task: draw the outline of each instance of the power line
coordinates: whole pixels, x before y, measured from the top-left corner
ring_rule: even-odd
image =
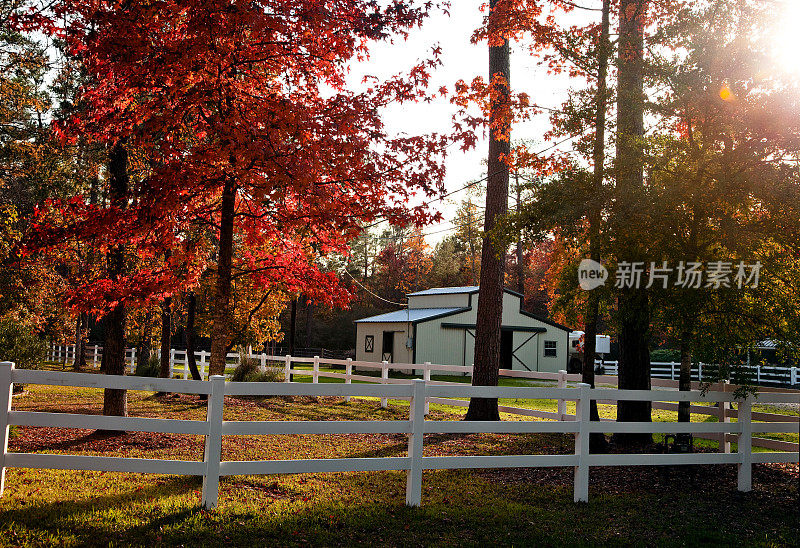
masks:
[[[441,196],[422,203],[421,205],[430,205],[436,202],[444,199],[486,181],[489,177],[489,173],[487,175],[477,180],[471,182],[455,190],[449,192]],[[583,134],[576,134],[567,137],[533,154],[537,156],[553,149],[570,140],[583,136]],[[381,219],[362,228],[365,231],[386,221],[385,219]]]
[[[359,286],[365,291],[374,297],[380,300],[390,304],[406,307],[408,303],[400,303],[389,300],[382,297],[373,292],[366,287],[353,276],[345,266],[344,270],[346,274]]]

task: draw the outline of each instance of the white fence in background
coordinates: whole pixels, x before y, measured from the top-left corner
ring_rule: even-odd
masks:
[[[407,472],[406,504],[417,507],[422,501],[422,470],[439,469],[543,467],[572,467],[574,471],[574,501],[588,501],[590,466],[733,464],[738,465],[738,490],[747,492],[752,489],[752,463],[798,462],[800,453],[752,453],[752,434],[758,432],[783,433],[796,431],[796,424],[753,422],[752,397],[737,402],[728,392],[663,392],[605,389],[592,389],[584,383],[575,388],[509,387],[474,387],[466,384],[444,385],[417,381],[385,384],[243,383],[226,382],[223,376],[212,376],[211,382],[15,369],[12,362],[0,362],[0,492],[1,496],[6,467],[132,472],[203,476],[203,504],[207,509],[217,506],[220,476],[398,470]],[[209,394],[206,421],[106,416],[12,410],[13,383],[205,394]],[[194,461],[8,452],[8,425],[138,431],[205,436],[203,461]],[[252,461],[221,461],[222,435],[364,434],[395,433],[408,434],[408,455],[404,457],[315,459]],[[308,396],[373,397],[411,400],[408,421],[223,421],[224,396]],[[424,435],[447,433],[560,433],[576,435],[573,455],[452,456],[424,457]],[[576,414],[571,421],[562,417],[554,421],[426,421],[424,400],[460,397],[545,399],[576,402]],[[738,422],[710,423],[625,423],[589,422],[589,400],[663,401],[665,397],[672,401],[737,403]],[[591,432],[735,434],[739,436],[737,453],[643,454],[590,454],[589,437]],[[768,393],[759,395],[761,403],[800,403],[800,394]]]
[[[472,375],[472,366],[439,365],[430,363],[418,364],[406,364],[383,362],[363,362],[359,361],[286,356],[271,356],[263,354],[250,354],[251,359],[258,360],[262,368],[280,369],[285,382],[289,382],[293,375],[309,377],[312,383],[317,384],[320,378],[338,379],[349,385],[352,381],[383,384],[406,384],[410,379],[394,379],[389,376],[390,371],[400,371],[417,376],[430,385],[457,385],[464,384],[430,379],[432,374]],[[557,388],[566,388],[569,384],[581,382],[581,374],[567,374],[564,370],[557,373],[500,369],[500,377],[525,379],[555,383]],[[566,413],[566,400],[557,400],[557,412],[551,412],[508,406],[500,406],[501,412],[517,415],[555,420],[563,420],[575,417]],[[690,405],[690,413],[715,417],[720,422],[728,422],[739,414],[723,401],[714,406]],[[786,441],[755,437],[751,440],[753,445],[766,449],[791,452],[800,450],[800,444]],[[190,377],[185,351],[171,349],[171,375],[186,379]],[[720,452],[730,453],[730,444],[738,441],[738,434],[698,433],[697,437],[717,441]],[[758,412],[755,420],[780,423],[793,422],[800,428],[800,417],[780,414]],[[424,414],[428,414],[430,403],[467,407],[466,400],[426,397]],[[665,391],[678,389],[678,380],[651,378],[651,384],[661,394]],[[207,379],[209,352],[199,350],[196,354],[198,367],[203,379]],[[678,405],[667,398],[653,401],[653,409],[677,411]],[[596,375],[596,384],[606,386],[617,386],[618,377],[614,375]],[[714,383],[707,388],[712,391],[733,392],[738,387],[724,383]],[[228,366],[233,367],[239,360],[239,353],[228,353],[227,358]],[[784,389],[761,387],[760,392],[800,392]],[[56,355],[68,356],[67,347],[57,347]],[[379,372],[380,376],[360,374],[356,370],[368,370]],[[325,371],[322,367],[341,367],[343,372]],[[692,390],[701,389],[700,381],[692,381]],[[135,358],[135,350],[128,349],[129,362]],[[615,401],[601,399],[600,404],[616,405]],[[382,397],[381,404],[385,409],[388,400]],[[98,352],[94,346],[94,356]]]
[[[758,364],[754,365],[741,365],[740,369],[747,371],[755,384],[762,385],[795,386],[800,383],[798,367],[789,367]],[[680,362],[651,362],[651,377],[664,379],[677,380],[680,375]],[[717,365],[700,362],[692,364],[691,373],[692,380],[702,382],[704,377],[709,378],[709,370],[713,371],[717,369]],[[618,375],[618,361],[599,361],[595,364],[603,366],[605,374]]]
[[[800,384],[800,368],[763,365],[757,364],[740,367],[749,371],[756,385],[766,384],[795,386]],[[680,362],[651,362],[651,378],[678,380],[680,373]],[[173,375],[180,374],[185,378],[189,377],[187,354],[186,350],[170,349],[170,362]],[[72,363],[75,358],[75,345],[51,345],[47,357],[49,361]],[[716,369],[715,365],[700,362],[692,365],[691,375],[692,381],[703,382],[704,368],[708,379],[708,369]],[[99,366],[102,355],[102,345],[88,345],[86,351],[87,363],[91,362],[94,367]],[[203,378],[207,378],[208,363],[210,358],[210,351],[195,351],[196,362]],[[595,365],[602,366],[606,376],[618,376],[618,361],[605,361],[597,360]],[[135,348],[128,348],[126,352],[126,362],[132,374],[137,364]],[[227,362],[232,365],[239,362],[239,354],[235,352],[227,353]],[[263,354],[250,354],[251,358],[259,360],[266,359],[273,360],[274,356]],[[452,366],[462,368],[459,372],[463,374],[471,374],[471,369],[460,366]],[[344,360],[320,358],[326,363],[344,362]],[[154,350],[153,355],[160,358],[161,352],[160,348]],[[294,357],[300,360],[308,360],[312,357]],[[422,364],[415,364],[417,369],[422,369]]]

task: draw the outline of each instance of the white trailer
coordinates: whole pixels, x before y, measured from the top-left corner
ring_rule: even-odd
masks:
[[[583,355],[584,331],[572,331],[569,335],[569,350],[568,373],[580,373],[582,368],[584,353]],[[596,346],[595,350],[596,356],[602,360],[605,354],[610,354],[611,337],[607,335],[596,335]]]

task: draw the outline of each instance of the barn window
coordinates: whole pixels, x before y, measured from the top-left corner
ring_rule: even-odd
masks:
[[[546,340],[544,343],[544,357],[557,357],[557,341],[550,341]]]
[[[370,353],[374,352],[374,336],[372,335],[367,335],[365,338],[365,351],[366,353]]]

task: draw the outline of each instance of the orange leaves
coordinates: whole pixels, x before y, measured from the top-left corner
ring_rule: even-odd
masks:
[[[275,0],[231,3],[225,0],[203,0],[116,4],[100,1],[59,0],[57,10],[69,23],[68,40],[91,77],[80,98],[90,107],[60,130],[68,139],[79,135],[109,144],[124,139],[134,159],[128,169],[134,173],[125,211],[88,207],[82,196],[69,203],[52,204],[53,217],[42,217],[36,245],[64,248],[78,241],[89,243],[98,254],[121,245],[126,249],[128,274],[108,280],[98,271],[80,281],[72,304],[99,309],[122,299],[135,304],[193,285],[214,254],[220,220],[219,199],[223,181],[236,181],[235,276],[259,286],[309,294],[340,305],[350,297],[333,276],[318,265],[321,254],[343,253],[363,223],[382,217],[398,222],[426,223],[435,216],[422,207],[409,210],[406,204],[415,193],[432,195],[442,190],[444,150],[449,141],[440,135],[389,136],[380,117],[380,109],[388,104],[431,100],[436,94],[428,91],[431,73],[440,63],[438,47],[406,73],[372,85],[368,91],[359,95],[344,88],[348,62],[366,53],[369,42],[404,34],[421,23],[430,7],[414,8],[410,2],[396,1],[383,6],[370,0],[319,1]]]

